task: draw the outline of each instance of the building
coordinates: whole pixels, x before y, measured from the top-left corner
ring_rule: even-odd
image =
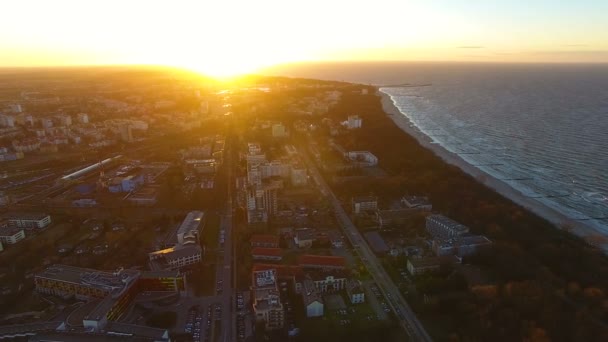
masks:
[[[304,228],[302,229],[297,229],[295,233],[294,240],[295,244],[300,248],[308,248],[312,247],[313,242],[316,240],[315,231],[312,229],[308,228]]]
[[[18,213],[12,214],[6,216],[10,226],[14,226],[14,227],[31,229],[32,228],[38,228],[38,229],[46,227],[51,224],[51,219],[50,215],[41,213]]]
[[[186,217],[181,224],[177,231],[177,238],[178,244],[194,243],[199,241],[199,235],[201,234],[203,227],[204,212],[200,211],[191,211]]]
[[[327,270],[338,269],[346,269],[346,263],[344,257],[334,256],[308,255],[303,255],[298,258],[298,263],[301,267],[308,268],[323,269]]]
[[[146,187],[139,189],[135,192],[131,193],[127,198],[129,202],[137,206],[153,206],[157,203],[158,197],[158,186],[146,186]]]
[[[299,163],[293,163],[291,167],[290,178],[292,187],[293,186],[303,186],[307,185],[308,181],[308,177],[306,168],[302,164],[298,162]]]
[[[349,115],[347,121],[342,124],[348,129],[357,129],[362,127],[362,119],[357,115]]]
[[[358,280],[349,280],[347,283],[346,289],[349,299],[352,304],[357,304],[366,302],[365,301],[365,293],[362,286],[360,281]]]
[[[177,244],[172,247],[159,250],[148,254],[150,267],[154,270],[178,270],[201,262],[204,253],[203,249],[199,244],[199,238],[204,226],[203,222],[204,214],[202,211],[191,211],[186,217],[177,230],[176,235]]]
[[[25,233],[23,228],[20,228],[8,226],[0,227],[0,243],[7,245],[11,244],[15,244],[25,238]]]
[[[108,187],[108,190],[113,193],[122,192],[130,192],[135,190],[145,182],[143,174],[133,174],[128,176],[120,177],[114,177],[111,181]]]
[[[348,151],[345,156],[355,167],[370,167],[378,165],[378,159],[375,155],[368,151]]]
[[[121,123],[119,126],[120,137],[123,142],[132,142],[133,140],[132,129],[131,124],[127,122],[128,123]]]
[[[260,174],[261,178],[264,179],[272,177],[288,178],[290,175],[291,168],[289,164],[284,163],[280,160],[275,160],[265,163],[259,164]]]
[[[407,268],[411,275],[418,275],[420,274],[436,272],[440,270],[442,265],[448,265],[462,262],[460,258],[453,256],[449,256],[447,257],[439,257],[417,258],[409,258],[407,264]]]
[[[311,280],[314,285],[316,289],[322,293],[332,293],[343,290],[346,288],[348,278],[348,274],[345,270],[337,269],[330,269],[314,270],[308,269],[306,279]]]
[[[303,282],[303,286],[302,295],[304,305],[306,309],[306,317],[310,318],[313,317],[319,317],[323,316],[324,312],[324,303],[321,295],[311,280],[308,279]]]
[[[401,199],[401,203],[404,207],[412,209],[418,209],[426,211],[432,211],[432,205],[428,198],[424,196],[403,196]]]
[[[133,270],[119,270],[115,272],[108,272],[65,265],[61,265],[57,264],[49,267],[41,273],[35,275],[34,281],[37,292],[67,298],[75,298],[79,300],[102,299],[115,291],[120,292],[133,283],[138,277],[141,272]]]
[[[87,113],[79,113],[78,115],[77,113],[77,118],[78,122],[84,124],[88,124],[89,122],[89,118]]]
[[[143,272],[135,270],[127,270],[120,268],[113,272],[109,272],[57,264],[49,267],[44,271],[35,275],[34,281],[37,292],[67,298],[75,298],[79,300],[90,300],[88,311],[82,312],[82,327],[90,332],[114,331],[113,325],[121,323],[112,322],[120,319],[127,310],[135,297],[142,291],[178,292],[184,289],[184,278],[177,272]],[[143,329],[147,327],[131,326],[122,336],[128,336],[139,335],[135,333],[129,334],[125,333],[139,328]]]
[[[421,211],[423,209],[413,208],[406,208],[404,209],[380,210],[376,211],[376,220],[380,228],[384,228],[388,226],[395,225],[403,224],[407,220]]]
[[[251,237],[250,242],[252,248],[258,247],[265,248],[278,248],[279,246],[279,239],[277,236],[268,234],[256,234]]]
[[[456,255],[460,257],[468,256],[476,253],[480,249],[491,245],[493,242],[486,237],[479,235],[467,235],[465,236],[461,236],[447,240],[434,240],[432,244],[432,248],[436,255],[439,256]]]
[[[153,270],[177,270],[200,263],[202,260],[203,249],[197,244],[193,245],[189,245],[185,246],[179,245],[150,253],[149,254],[150,265]]]
[[[361,196],[357,197],[353,197],[351,201],[352,205],[352,213],[359,214],[365,211],[376,211],[378,208],[377,197],[373,196]]]
[[[64,114],[60,114],[62,115],[58,115],[57,118],[59,122],[60,126],[70,126],[72,123],[72,119],[70,115]]]
[[[279,123],[277,124],[273,124],[272,127],[272,136],[276,138],[280,138],[287,137],[289,134],[286,127],[283,124]]]
[[[279,248],[269,248],[257,247],[252,249],[251,253],[254,260],[269,261],[278,261],[282,260],[283,251]]]
[[[252,271],[253,284],[252,289],[253,309],[255,316],[256,322],[263,322],[267,330],[274,330],[283,328],[284,324],[284,309],[280,299],[280,293],[277,282],[277,271],[274,269],[267,269],[269,270]]]
[[[14,116],[8,115],[0,114],[0,126],[7,127],[15,127],[15,118]]]
[[[42,127],[46,129],[49,128],[53,127],[53,122],[51,118],[41,118],[40,121]]]
[[[429,233],[433,238],[438,239],[448,239],[460,236],[469,232],[469,228],[442,215],[435,214],[427,217],[426,220],[426,228]]]

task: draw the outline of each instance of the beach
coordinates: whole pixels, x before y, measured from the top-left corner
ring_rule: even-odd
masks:
[[[498,193],[553,224],[560,229],[567,225],[572,233],[584,239],[589,242],[596,240],[602,240],[603,235],[591,227],[581,222],[573,220],[560,212],[547,206],[541,202],[535,199],[527,197],[506,183],[481,170],[465,161],[458,155],[447,150],[439,144],[432,142],[432,139],[419,130],[409,119],[406,115],[403,115],[395,105],[390,96],[377,89],[377,94],[381,96],[382,107],[385,112],[401,130],[413,137],[425,148],[432,151],[436,155],[446,162],[457,167],[474,178],[479,182],[492,189]],[[598,245],[605,253],[608,252],[608,243]]]

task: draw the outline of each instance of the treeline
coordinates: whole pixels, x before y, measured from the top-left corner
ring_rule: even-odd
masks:
[[[384,179],[375,179],[368,182],[346,183],[335,185],[335,189],[342,197],[373,192],[381,197],[394,198],[406,193],[428,195],[435,209],[470,227],[473,232],[486,235],[495,242],[493,248],[467,261],[483,268],[491,277],[495,285],[489,297],[486,293],[471,291],[465,296],[441,299],[445,302],[426,314],[450,314],[450,337],[457,340],[545,340],[563,341],[580,340],[593,341],[608,340],[608,326],[605,322],[608,317],[608,259],[598,250],[498,194],[459,169],[446,163],[422,146],[412,137],[403,132],[383,111],[379,97],[373,94],[363,95],[358,92],[344,91],[341,102],[331,110],[332,119],[341,120],[350,114],[359,114],[363,120],[363,128],[336,139],[347,149],[369,150],[379,158],[380,166],[392,175]],[[361,89],[353,85],[353,90]]]

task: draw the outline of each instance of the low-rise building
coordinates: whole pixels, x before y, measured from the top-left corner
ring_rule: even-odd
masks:
[[[311,280],[315,286],[317,290],[323,293],[332,293],[343,290],[345,290],[348,279],[349,274],[345,271],[340,269],[319,270],[315,271],[309,269],[307,272],[307,279]]]
[[[321,295],[318,289],[316,289],[314,283],[310,280],[305,280],[303,284],[303,289],[302,294],[304,305],[306,309],[306,317],[310,318],[313,317],[319,317],[323,316],[324,312],[324,303]]]
[[[417,258],[412,258],[408,259],[407,266],[408,271],[413,275],[416,275],[435,272],[440,270],[442,265],[460,263],[461,259],[457,257],[453,256],[448,256],[444,257],[439,257]]]
[[[155,270],[161,270],[165,269],[172,270],[178,270],[185,267],[196,264],[201,262],[203,253],[202,248],[197,244],[184,246],[181,245],[149,253],[150,265]]]
[[[378,208],[377,196],[359,196],[357,197],[353,197],[351,201],[352,205],[352,212],[355,214],[359,214],[366,211],[376,211]]]
[[[254,247],[251,252],[254,260],[279,261],[282,260],[283,251],[279,248],[274,248]]]
[[[43,228],[47,226],[51,223],[51,219],[50,215],[42,213],[15,213],[7,215],[7,220],[9,221],[9,225],[20,228],[29,228],[27,229],[36,228]]]
[[[346,262],[343,257],[335,256],[308,255],[303,255],[298,258],[298,263],[301,267],[308,268],[321,269],[330,270],[335,269],[340,270],[346,268]]]
[[[25,237],[25,233],[23,228],[12,227],[8,226],[3,226],[5,227],[0,227],[0,242],[6,245],[15,244],[24,239]]]
[[[459,236],[463,235],[469,232],[469,228],[447,217],[437,214],[427,216],[426,221],[426,228],[430,235],[435,239],[450,239]]]
[[[432,205],[428,198],[425,196],[403,196],[401,199],[401,203],[404,207],[412,209],[419,209],[427,211],[431,211],[432,209]]]
[[[468,256],[476,253],[480,249],[491,245],[493,242],[486,237],[479,235],[469,235],[465,236],[461,236],[447,240],[434,240],[431,247],[437,256],[456,255],[460,257]]]
[[[315,232],[313,229],[307,228],[302,228],[304,229],[300,229],[296,230],[295,234],[294,239],[295,244],[300,248],[310,248],[315,240],[316,236],[315,237]]]
[[[346,291],[348,295],[349,299],[352,304],[357,304],[366,302],[365,301],[365,293],[362,286],[360,281],[358,280],[353,280],[355,279],[347,281]]]
[[[252,247],[275,248],[279,248],[279,237],[275,235],[265,234],[254,234],[250,239],[251,248]]]
[[[256,322],[263,322],[266,329],[271,330],[281,329],[284,325],[284,309],[280,299],[280,293],[277,282],[277,273],[275,269],[267,269],[269,270],[252,271],[253,284],[252,288],[253,304],[253,309],[255,316]]]
[[[345,156],[355,167],[370,167],[378,165],[378,159],[375,155],[368,151],[348,151]]]

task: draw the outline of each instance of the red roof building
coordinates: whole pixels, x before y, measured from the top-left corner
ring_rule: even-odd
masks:
[[[252,256],[254,260],[267,260],[280,261],[282,258],[283,251],[279,248],[254,247],[251,252],[252,252]]]
[[[346,263],[345,258],[337,256],[306,255],[302,255],[298,260],[298,264],[302,267],[308,268],[331,269],[343,269],[346,267]]]
[[[265,234],[257,234],[252,236],[250,240],[251,246],[252,247],[274,248],[278,248],[279,246],[279,237],[275,235]]]

